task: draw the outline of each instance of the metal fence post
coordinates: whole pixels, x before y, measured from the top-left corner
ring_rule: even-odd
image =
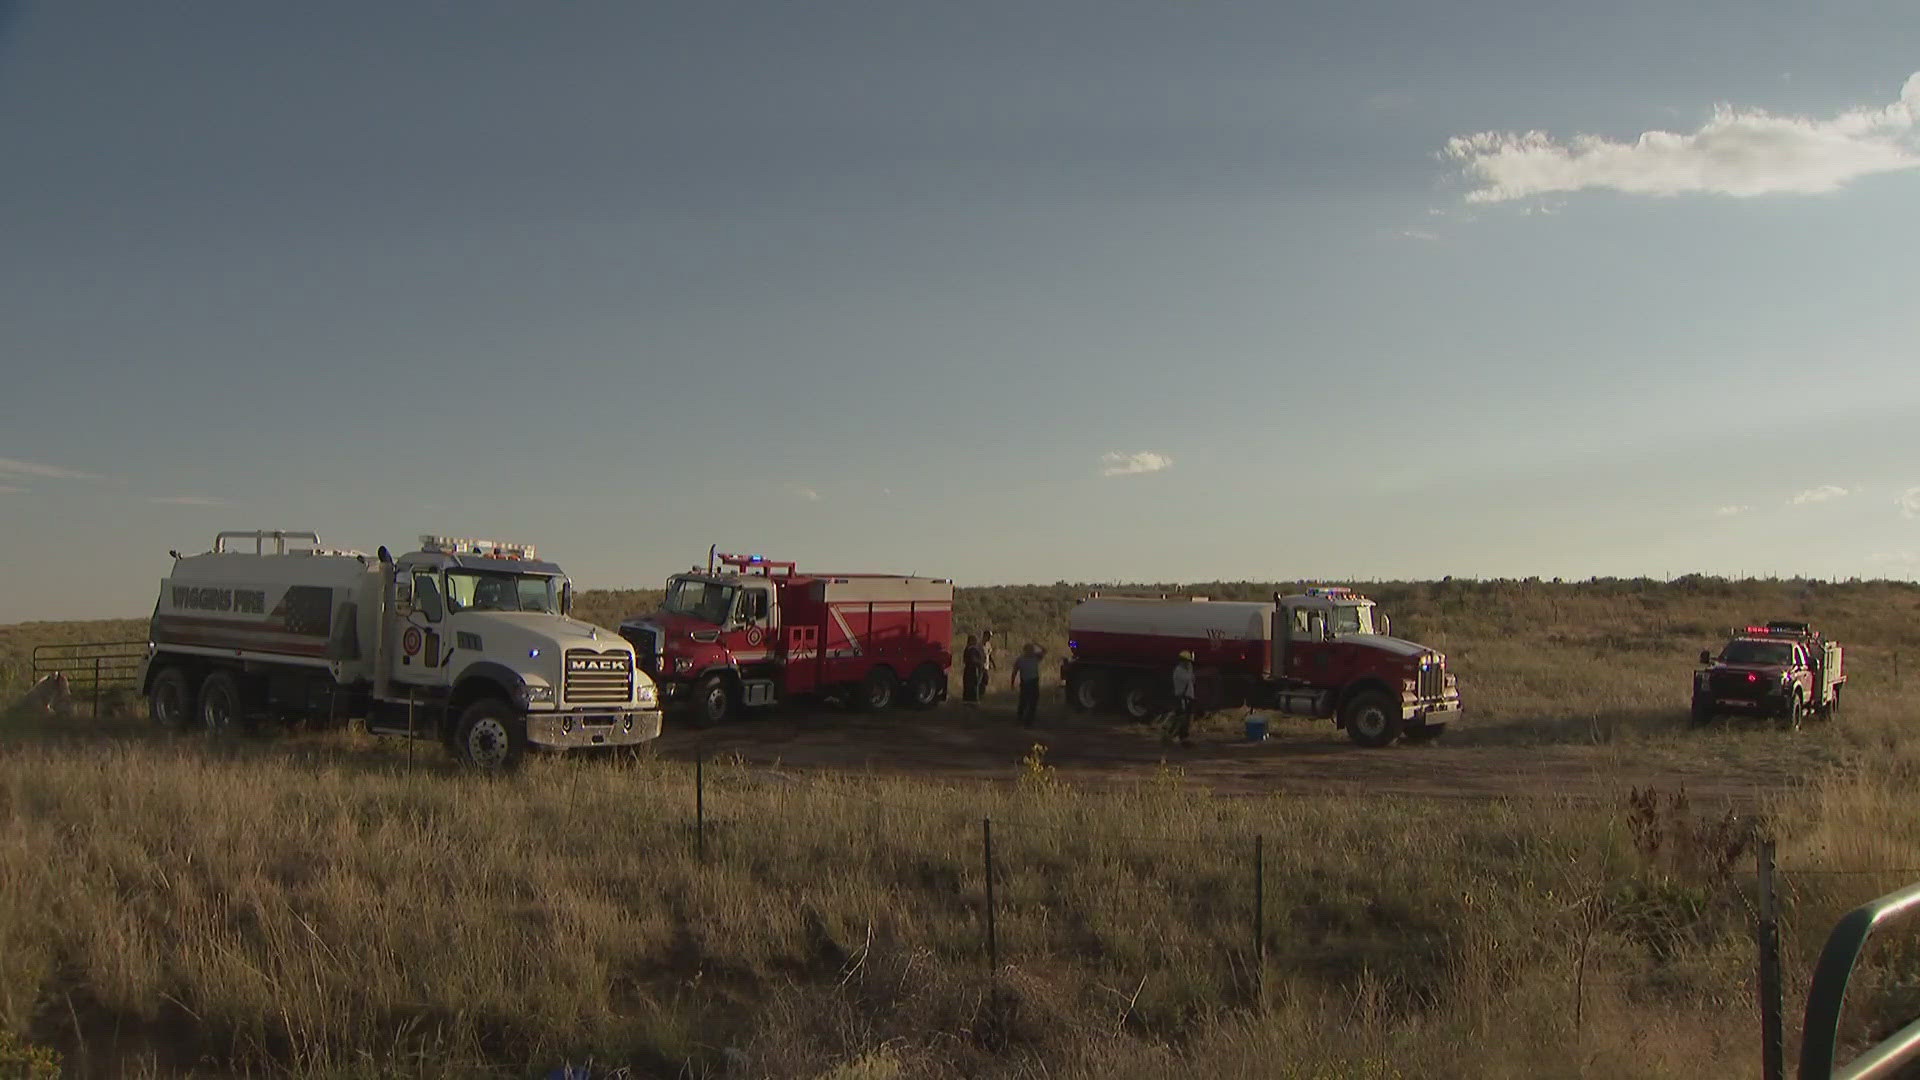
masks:
[[[102,656],[96,655],[93,659],[92,706],[92,718],[96,719],[100,717],[101,684],[102,668]]]
[[[1756,854],[1759,907],[1756,928],[1756,939],[1758,954],[1758,983],[1764,1080],[1784,1080],[1784,1044],[1782,1014],[1783,1006],[1775,882],[1775,845],[1771,839],[1762,839]]]
[[[704,826],[704,748],[696,752],[696,852],[698,860],[705,863]]]
[[[1256,1002],[1264,1002],[1264,909],[1263,834],[1256,834],[1254,849],[1254,962]]]

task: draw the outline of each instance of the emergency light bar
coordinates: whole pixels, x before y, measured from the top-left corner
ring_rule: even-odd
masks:
[[[430,535],[420,535],[420,543],[422,552],[449,554],[466,554],[509,559],[534,559],[536,550],[536,545]]]
[[[715,556],[722,566],[731,566],[741,571],[757,569],[764,575],[774,568],[782,568],[790,575],[794,573],[796,563],[789,561],[768,560],[764,555],[756,554],[747,555],[719,553]]]
[[[1310,587],[1304,590],[1304,595],[1311,596],[1322,596],[1332,598],[1337,598],[1351,596],[1352,592],[1351,588],[1345,587],[1323,587]]]
[[[1812,636],[1810,631],[1801,624],[1789,624],[1774,623],[1763,626],[1753,625],[1732,628],[1731,636],[1791,638],[1806,638]]]

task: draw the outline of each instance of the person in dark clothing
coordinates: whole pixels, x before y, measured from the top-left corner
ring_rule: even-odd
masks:
[[[963,703],[978,706],[986,680],[986,655],[980,644],[977,636],[971,634],[967,636],[963,656]]]
[[[1014,663],[1011,681],[1018,690],[1018,720],[1024,726],[1032,726],[1036,721],[1041,677],[1041,660],[1045,652],[1038,644],[1029,643],[1024,648],[1021,655]]]

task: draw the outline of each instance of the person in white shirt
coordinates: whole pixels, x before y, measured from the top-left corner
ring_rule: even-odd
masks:
[[[1194,710],[1195,684],[1193,663],[1194,655],[1191,651],[1183,650],[1179,654],[1171,676],[1172,708],[1168,722],[1168,728],[1162,739],[1163,744],[1177,740],[1182,747],[1188,746],[1190,722]]]

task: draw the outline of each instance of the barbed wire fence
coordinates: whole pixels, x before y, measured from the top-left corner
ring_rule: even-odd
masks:
[[[758,834],[749,824],[774,820],[778,795],[802,785],[809,796],[825,798],[870,815],[873,829],[899,828],[905,823],[946,835],[952,850],[975,862],[977,888],[960,888],[959,905],[972,914],[991,1009],[1003,1009],[1007,977],[1022,961],[1004,934],[1006,917],[1024,918],[1022,906],[1008,907],[1012,869],[1046,871],[1029,844],[1034,837],[1064,837],[1143,852],[1200,854],[1235,865],[1233,893],[1215,905],[1215,929],[1226,947],[1244,1004],[1256,1008],[1266,1001],[1272,966],[1299,962],[1304,957],[1275,949],[1274,925],[1286,925],[1286,913],[1268,910],[1275,850],[1267,832],[1231,828],[1181,836],[1040,819],[1007,807],[898,801],[865,790],[861,778],[796,777],[738,761],[717,775],[704,748],[687,761],[693,796],[683,832],[701,866],[751,845]],[[1678,983],[1719,984],[1724,991],[1752,995],[1765,1077],[1783,1077],[1791,1030],[1788,988],[1803,989],[1812,964],[1804,926],[1793,924],[1803,913],[1816,922],[1834,908],[1835,889],[1812,886],[1831,882],[1859,901],[1900,884],[1920,881],[1920,866],[1778,863],[1774,841],[1755,832],[1730,849],[1661,863],[1656,849],[1647,860],[1662,873],[1697,889],[1704,902],[1740,912],[1752,928],[1750,959],[1736,968],[1724,955],[1687,955],[1684,927],[1641,919],[1624,948],[1608,919],[1633,920],[1637,914],[1617,902],[1594,917],[1591,948],[1583,946],[1566,978],[1577,1038],[1589,990],[1602,986],[1629,992]],[[418,762],[409,739],[406,755],[385,755],[386,767],[397,773],[453,774],[458,768],[430,754]],[[185,734],[155,738],[175,753],[230,755],[234,748],[213,746],[217,740]],[[293,751],[295,760],[343,763],[349,752],[338,740]],[[73,743],[89,736],[57,730],[11,741]],[[1530,793],[1503,797],[1510,801],[1564,801],[1554,794]],[[1709,836],[1686,841],[1700,848],[1727,837]],[[1733,864],[1750,853],[1751,871]],[[677,763],[655,758],[657,766],[671,770]]]

